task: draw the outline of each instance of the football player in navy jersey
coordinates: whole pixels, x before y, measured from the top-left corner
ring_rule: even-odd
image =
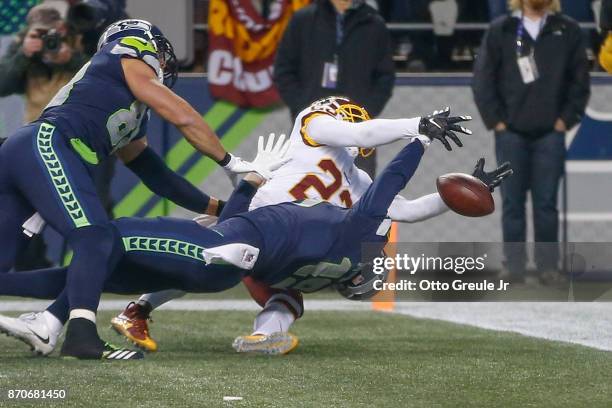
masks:
[[[226,152],[214,132],[188,103],[170,90],[177,76],[177,62],[171,45],[157,28],[144,20],[123,20],[109,26],[100,39],[97,53],[51,101],[38,120],[19,129],[0,149],[0,272],[6,272],[12,268],[15,256],[23,242],[21,231],[24,222],[36,212],[67,240],[74,253],[67,275],[65,290],[47,312],[23,317],[24,327],[50,326],[55,327],[61,324],[59,320],[70,318],[62,355],[78,357],[104,353],[106,346],[97,335],[95,320],[100,291],[108,274],[116,265],[121,244],[115,228],[110,225],[91,178],[91,167],[115,153],[154,192],[189,210],[217,214],[220,208],[219,201],[204,194],[168,168],[160,157],[147,147],[146,134],[149,108],[177,127],[188,141],[201,153],[212,158],[228,171],[238,173],[258,170],[251,164]],[[96,345],[96,350],[79,348],[80,344]]]
[[[194,221],[166,218],[148,219],[126,218],[112,222],[123,244],[118,249],[120,260],[105,282],[103,290],[124,294],[171,289],[178,289],[190,292],[217,292],[236,286],[245,275],[273,287],[298,289],[307,293],[333,285],[349,297],[359,298],[374,295],[374,282],[383,278],[362,267],[374,256],[379,256],[386,242],[391,221],[386,214],[395,197],[406,185],[416,170],[430,138],[421,135],[405,146],[369,187],[352,208],[345,209],[326,202],[308,200],[265,206],[248,212],[250,201],[265,178],[256,173],[249,173],[234,191],[220,215],[218,224],[210,228],[203,227]],[[0,295],[51,297],[59,293],[67,276],[64,267],[0,277]],[[261,147],[254,162],[264,169],[271,170],[282,162],[288,147],[281,138],[275,146],[271,141],[263,151]],[[511,173],[505,169],[481,174],[481,179],[492,189]],[[12,328],[15,319],[0,316],[0,330],[16,335]],[[37,282],[37,288],[27,285],[28,281]],[[115,352],[110,356],[120,356],[121,352]]]

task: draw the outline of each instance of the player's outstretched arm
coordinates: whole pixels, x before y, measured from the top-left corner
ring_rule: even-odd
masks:
[[[219,162],[223,160],[227,153],[214,132],[191,105],[160,82],[152,69],[141,60],[124,58],[121,62],[128,87],[137,99],[151,108],[163,118],[177,127],[188,141],[200,152]]]
[[[309,138],[318,144],[331,146],[344,147],[356,146],[361,147],[374,147],[391,143],[401,139],[411,140],[417,138],[427,145],[434,139],[440,139],[449,150],[450,146],[444,138],[449,137],[461,147],[461,143],[453,132],[459,132],[471,135],[471,131],[457,124],[458,122],[471,120],[470,116],[449,117],[450,109],[446,108],[429,116],[406,119],[376,119],[355,123],[338,120],[328,115],[318,115],[308,121],[305,130]]]
[[[391,204],[388,211],[388,215],[393,221],[409,223],[414,223],[423,221],[435,217],[444,213],[449,210],[438,193],[433,193],[411,200],[409,200],[400,195],[396,196]]]
[[[117,151],[117,155],[131,171],[135,173],[152,192],[171,201],[180,206],[194,212],[218,216],[222,207],[222,202],[205,194],[181,176],[171,170],[159,156],[148,146],[145,137],[134,141]]]

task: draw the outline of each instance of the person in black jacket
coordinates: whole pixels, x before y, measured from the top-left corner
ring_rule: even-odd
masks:
[[[293,120],[300,111],[316,100],[327,96],[340,95],[347,96],[367,110],[372,117],[378,116],[391,96],[395,78],[390,36],[383,19],[376,11],[361,0],[315,0],[312,4],[296,12],[286,30],[278,49],[274,66],[274,81],[283,100],[289,107]],[[371,159],[364,163],[356,163],[372,176],[374,173],[375,161]]]
[[[473,89],[476,104],[487,128],[495,130],[496,154],[499,162],[511,161],[515,174],[501,189],[503,200],[503,237],[505,242],[524,242],[526,238],[525,204],[527,191],[532,191],[535,242],[558,242],[558,218],[557,201],[559,182],[564,171],[565,149],[565,132],[579,122],[584,113],[590,94],[589,66],[581,30],[575,21],[560,13],[559,0],[512,0],[513,14],[494,20],[485,36],[474,68]],[[541,280],[557,276],[558,250],[556,245],[540,245],[536,253],[536,260]],[[523,280],[526,257],[524,245],[507,245],[506,266],[512,277],[519,281]]]

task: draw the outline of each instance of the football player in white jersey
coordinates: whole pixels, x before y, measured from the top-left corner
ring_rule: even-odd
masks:
[[[309,198],[327,201],[342,207],[349,207],[360,198],[372,181],[368,175],[354,165],[354,159],[359,154],[367,155],[376,147],[404,139],[418,138],[428,145],[434,139],[441,141],[447,149],[452,150],[447,138],[462,146],[460,141],[453,132],[471,134],[470,130],[460,126],[459,122],[470,120],[469,116],[450,117],[450,108],[435,112],[430,116],[405,119],[371,119],[366,110],[344,97],[328,97],[315,102],[298,114],[290,136],[291,146],[288,155],[292,160],[274,172],[271,181],[259,189],[252,201],[250,209],[272,204]],[[236,338],[233,347],[239,352],[256,352],[268,354],[286,354],[298,345],[297,337],[288,332],[289,326],[303,314],[302,294],[294,289],[274,289],[246,277],[244,282],[252,296],[264,309],[256,316],[253,334]],[[121,314],[112,319],[112,327],[138,346],[148,351],[157,351],[157,343],[150,337],[147,322],[151,311],[162,304],[184,295],[182,291],[169,290],[152,294],[143,295],[136,303],[132,302]],[[398,195],[389,210],[389,216],[392,220],[402,222],[418,222],[441,214],[448,210],[438,193],[434,193],[410,201]],[[199,217],[199,222],[209,225],[213,219],[209,216]]]

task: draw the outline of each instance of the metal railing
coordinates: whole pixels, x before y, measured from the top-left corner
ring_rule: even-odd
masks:
[[[392,31],[434,31],[434,24],[430,23],[386,23],[387,27]],[[489,23],[471,23],[467,22],[463,23],[455,23],[454,29],[460,31],[484,31],[489,27]],[[593,22],[584,22],[579,24],[581,28],[592,30],[597,29],[597,25]],[[194,24],[194,31],[208,31],[208,24],[202,23],[198,23]]]

